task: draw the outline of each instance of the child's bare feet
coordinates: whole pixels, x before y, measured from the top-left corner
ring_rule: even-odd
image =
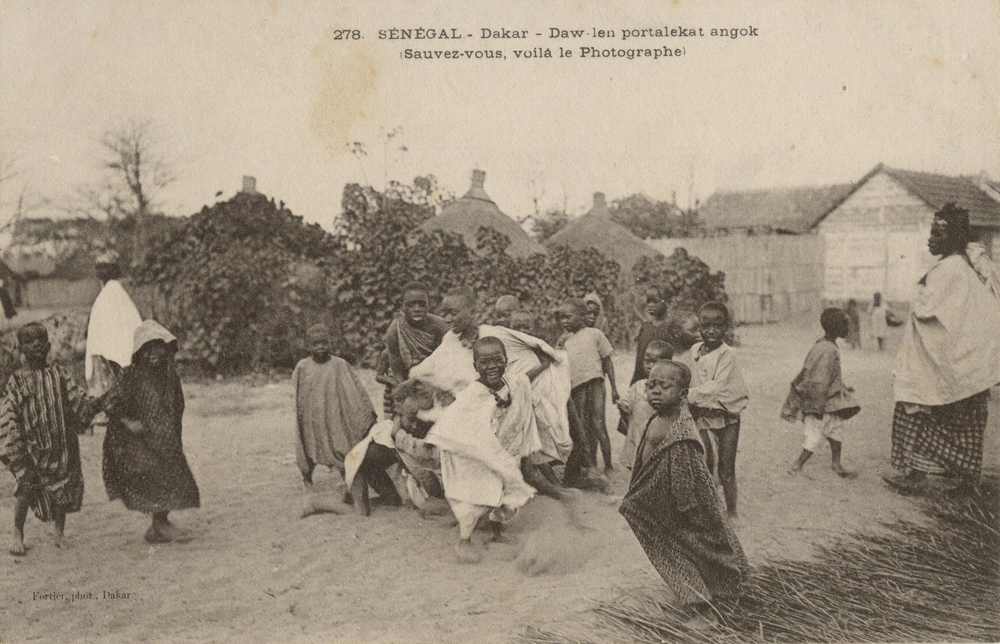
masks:
[[[53,543],[57,548],[62,549],[70,549],[71,545],[64,535],[60,534],[54,534],[53,537]]]
[[[450,513],[450,508],[446,500],[432,497],[427,499],[423,506],[419,511],[421,517],[445,516]]]
[[[802,465],[796,463],[786,471],[790,475],[796,475],[802,472]]]
[[[22,536],[15,535],[12,539],[9,548],[9,554],[16,556],[25,556],[27,553],[27,548],[24,543]]]
[[[849,479],[856,479],[859,473],[846,470],[841,464],[837,463],[832,465],[832,469],[842,478]]]
[[[157,528],[157,526],[151,525],[146,532],[144,536],[145,540],[150,543],[167,543],[171,540],[167,536],[161,533]]]
[[[330,513],[338,515],[346,514],[351,509],[347,505],[339,502],[331,498],[318,499],[318,498],[307,497],[304,501],[300,518],[305,518],[315,514],[326,513]]]
[[[481,558],[481,554],[473,545],[470,540],[464,539],[460,539],[456,546],[457,559],[459,563],[466,564],[475,564],[480,562]]]
[[[353,499],[354,510],[360,515],[366,517],[370,515],[371,511],[369,499],[367,481],[364,477],[359,475],[355,479],[350,491],[350,495]]]

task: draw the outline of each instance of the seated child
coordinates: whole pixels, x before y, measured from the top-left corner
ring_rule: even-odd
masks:
[[[556,312],[557,320],[564,332],[558,344],[564,347],[568,355],[571,381],[571,399],[590,443],[590,453],[587,460],[588,465],[596,465],[596,451],[599,444],[606,471],[612,468],[611,447],[605,421],[605,388],[604,377],[607,376],[611,390],[612,402],[617,405],[619,398],[612,359],[613,349],[607,337],[598,329],[585,326],[586,306],[582,300],[573,299],[559,307]]]
[[[790,473],[799,473],[825,437],[829,441],[832,457],[832,469],[842,478],[856,478],[856,473],[846,471],[841,462],[842,444],[846,421],[861,410],[855,401],[852,392],[843,382],[839,352],[836,342],[837,338],[845,338],[849,331],[849,318],[843,310],[838,308],[830,308],[823,311],[820,321],[826,336],[817,340],[807,355],[803,368],[793,381],[786,401],[781,413],[782,419],[793,422],[801,418],[804,425],[805,440],[801,454],[791,469]]]
[[[656,413],[648,423],[639,444],[629,488],[620,509],[653,565],[678,598],[692,613],[691,627],[704,626],[711,613],[707,602],[727,596],[738,596],[747,570],[747,563],[739,541],[721,510],[717,491],[705,463],[702,445],[693,420],[684,403],[691,378],[690,370],[680,363],[666,361],[653,364],[647,380],[647,400]]]
[[[392,437],[398,453],[406,472],[407,491],[423,517],[451,514],[445,498],[442,478],[440,452],[438,448],[424,440],[434,422],[420,418],[419,414],[433,409],[435,405],[435,391],[419,381],[411,379],[399,385],[394,391],[394,402],[399,413],[392,426]]]
[[[718,443],[718,473],[722,484],[728,512],[731,517],[737,517],[737,487],[735,466],[740,427],[740,414],[748,405],[748,390],[738,367],[735,350],[723,341],[730,325],[729,310],[721,302],[708,302],[699,310],[699,331],[703,341],[692,346],[691,351],[693,379],[688,398],[691,411],[705,444],[707,462],[711,470],[713,461],[711,433]]]
[[[343,478],[345,471],[344,458],[355,445],[364,439],[377,419],[370,397],[345,360],[331,354],[329,329],[325,325],[317,324],[307,330],[307,345],[311,355],[298,362],[291,377],[295,387],[297,428],[296,435],[296,450],[297,462],[307,489],[311,487],[314,467],[318,464],[337,470]],[[344,503],[352,503],[350,492],[345,491]],[[365,510],[362,502],[356,506],[359,511]]]
[[[404,286],[402,296],[402,311],[391,322],[384,338],[385,349],[379,359],[379,364],[376,369],[376,381],[385,386],[384,395],[384,411],[387,418],[394,416],[392,388],[408,378],[410,368],[422,361],[436,349],[449,327],[443,319],[430,313],[430,297],[428,287],[420,282],[412,282]]]
[[[0,414],[0,459],[13,475],[17,485],[15,490],[14,533],[9,549],[10,555],[25,556],[24,529],[28,508],[43,522],[53,521],[55,529],[55,546],[62,548],[68,547],[64,535],[66,514],[80,511],[83,498],[84,486],[77,433],[83,433],[100,408],[101,399],[90,398],[61,366],[51,365],[47,361],[50,345],[45,327],[38,323],[30,323],[18,329],[17,338],[27,366],[16,370],[8,380]]]
[[[621,412],[621,418],[618,431],[627,437],[620,456],[620,463],[628,469],[632,469],[638,443],[644,431],[649,420],[655,413],[646,398],[646,379],[642,379],[633,384],[625,397],[619,400],[618,406]],[[654,340],[647,345],[644,357],[644,369],[647,374],[654,364],[672,359],[674,351],[671,345],[661,340]]]

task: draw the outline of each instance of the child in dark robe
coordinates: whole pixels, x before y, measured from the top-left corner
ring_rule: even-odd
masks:
[[[713,614],[708,602],[721,598],[738,596],[747,571],[747,561],[738,540],[721,508],[719,496],[704,459],[703,447],[697,429],[684,401],[691,379],[691,372],[685,365],[671,361],[657,363],[651,368],[647,382],[647,400],[656,413],[650,420],[639,444],[629,489],[623,500],[620,510],[657,571],[692,616],[689,627],[705,627]]]
[[[107,394],[105,405],[109,420],[103,447],[103,477],[109,500],[121,499],[126,508],[152,515],[152,522],[144,537],[148,542],[157,543],[183,539],[186,535],[169,521],[168,512],[200,507],[199,491],[184,454],[181,437],[184,396],[173,358],[177,348],[176,338],[166,329],[153,320],[145,320],[134,332],[133,354],[130,366],[125,367],[120,378]]]
[[[645,310],[650,319],[642,324],[636,340],[636,351],[635,366],[630,385],[647,377],[643,358],[648,344],[655,340],[665,341],[675,347],[680,346],[668,320],[668,303],[661,288],[656,285],[650,285],[645,291]]]
[[[380,359],[375,380],[385,386],[384,399],[384,408],[385,416],[390,418],[395,415],[393,405],[392,388],[408,378],[410,368],[421,362],[437,348],[449,327],[442,318],[429,313],[430,303],[428,287],[418,282],[412,282],[403,287],[402,312],[394,318],[386,332],[384,339],[385,349]]]
[[[842,378],[839,352],[836,342],[837,338],[845,338],[849,331],[849,318],[842,309],[828,308],[821,315],[821,325],[826,335],[817,341],[808,353],[802,370],[793,381],[781,415],[784,420],[793,422],[801,418],[804,425],[805,439],[801,454],[791,469],[790,473],[798,473],[822,442],[823,438],[827,439],[831,447],[832,469],[842,478],[855,478],[856,474],[845,469],[841,462],[842,447],[846,421],[858,413],[860,408],[855,401],[852,390],[845,385]]]
[[[50,345],[45,327],[38,323],[30,323],[20,328],[17,333],[20,349],[27,365],[15,371],[8,380],[0,414],[0,459],[13,475],[16,480],[14,522],[14,534],[9,549],[10,555],[25,556],[24,529],[28,508],[43,522],[53,521],[55,529],[55,546],[62,548],[68,547],[64,535],[66,514],[81,511],[84,489],[79,444],[77,434],[85,431],[90,421],[100,409],[101,399],[90,398],[61,366],[51,365],[47,361]]]
[[[343,477],[345,473],[344,459],[353,447],[364,439],[376,421],[377,416],[368,394],[346,361],[331,354],[329,329],[320,323],[307,330],[307,342],[311,355],[298,363],[291,377],[295,387],[297,424],[296,441],[297,462],[307,489],[311,487],[313,472],[317,464],[334,469]],[[352,503],[350,492],[344,492],[344,503]]]

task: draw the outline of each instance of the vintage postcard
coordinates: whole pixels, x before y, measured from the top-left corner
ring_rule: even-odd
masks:
[[[1000,641],[1000,390],[1000,5],[992,0],[695,2],[234,0],[0,1],[0,479],[0,642],[875,642]]]

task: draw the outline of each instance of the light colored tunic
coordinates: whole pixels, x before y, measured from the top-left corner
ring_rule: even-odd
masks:
[[[912,304],[903,343],[898,355],[895,371],[895,397],[897,401],[931,406],[942,405],[962,400],[986,390],[1000,382],[1000,300],[994,297],[964,256],[957,254],[941,259],[931,268],[918,286],[918,293]]]

